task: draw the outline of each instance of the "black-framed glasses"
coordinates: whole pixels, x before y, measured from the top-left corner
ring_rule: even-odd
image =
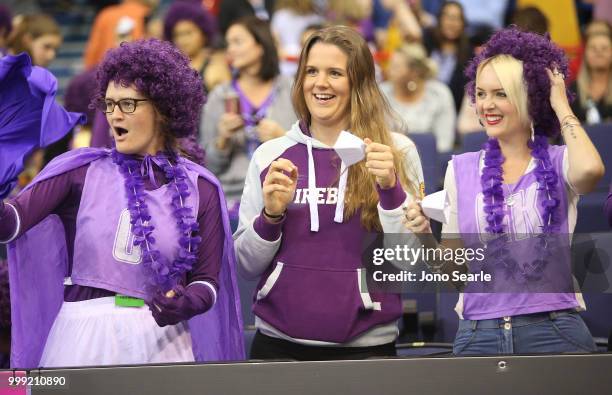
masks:
[[[148,99],[141,99],[125,98],[117,101],[110,99],[105,99],[100,103],[101,110],[107,114],[113,113],[116,105],[118,105],[121,112],[126,114],[133,113],[136,109],[139,102],[148,101]]]

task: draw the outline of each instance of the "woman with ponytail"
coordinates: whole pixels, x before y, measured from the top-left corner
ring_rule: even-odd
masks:
[[[453,352],[458,355],[594,351],[595,347],[592,337],[577,311],[585,308],[581,294],[574,290],[571,275],[559,258],[562,245],[567,247],[576,223],[576,208],[579,195],[591,192],[605,171],[600,156],[570,108],[564,77],[568,72],[564,53],[546,37],[509,28],[499,32],[490,39],[482,53],[473,59],[465,72],[469,80],[467,90],[475,104],[477,114],[489,137],[482,150],[453,157],[448,166],[445,183],[451,206],[450,220],[443,228],[443,246],[460,249],[471,236],[488,248],[483,262],[471,264],[467,271],[489,270],[492,274],[490,284],[466,285],[456,307],[460,321]],[[429,222],[418,205],[414,204],[407,209],[407,228],[419,234],[427,246],[438,247],[430,236]],[[458,267],[451,262],[429,262],[433,269],[445,272]],[[560,132],[565,142],[563,146],[550,146],[547,138],[556,137]],[[540,288],[544,276],[548,280],[552,277],[556,279],[552,288]]]
[[[362,247],[368,238],[383,233],[407,233],[402,224],[404,206],[417,198],[422,177],[420,162],[415,146],[407,137],[390,131],[388,125],[391,115],[390,109],[376,83],[373,58],[364,39],[352,28],[338,26],[319,30],[309,37],[302,51],[292,94],[293,104],[300,119],[285,135],[262,144],[252,156],[240,208],[240,223],[234,237],[239,270],[244,277],[260,279],[254,299],[257,332],[251,348],[251,358],[260,359],[286,358],[300,360],[355,359],[395,355],[395,341],[398,335],[398,319],[401,315],[401,295],[364,290],[366,273],[362,266]],[[335,143],[341,138],[354,142],[357,151],[365,145],[365,159],[351,164],[342,159]]]

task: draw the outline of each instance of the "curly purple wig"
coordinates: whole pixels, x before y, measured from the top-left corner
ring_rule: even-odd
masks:
[[[523,77],[528,88],[528,103],[529,115],[534,124],[535,134],[552,137],[558,135],[560,128],[559,122],[550,104],[550,81],[545,68],[551,69],[556,68],[564,75],[569,75],[567,60],[562,50],[553,43],[548,36],[544,36],[534,33],[521,31],[513,26],[495,33],[485,45],[484,50],[469,63],[465,71],[468,81],[466,88],[473,103],[475,99],[475,83],[478,66],[485,60],[503,54],[509,55],[523,62]],[[568,98],[571,96],[568,89]]]
[[[10,10],[5,6],[0,4],[0,31],[5,39],[8,37],[12,30],[12,16]]]
[[[217,33],[216,21],[212,15],[204,9],[201,3],[185,1],[176,1],[170,6],[164,19],[164,40],[172,41],[173,30],[176,24],[181,21],[190,21],[196,25],[206,37],[206,46],[210,45],[215,40]]]
[[[11,315],[10,300],[9,287],[8,268],[8,264],[6,260],[0,259],[0,329],[10,328],[11,324]]]
[[[165,120],[164,132],[178,138],[186,137],[197,132],[200,111],[205,99],[202,88],[202,83],[197,72],[190,67],[189,59],[170,43],[154,39],[147,39],[128,43],[124,42],[119,47],[108,51],[98,69],[97,78],[98,85],[92,103],[98,103],[105,98],[107,86],[111,81],[127,86],[132,85],[146,97],[152,101],[155,107]]]

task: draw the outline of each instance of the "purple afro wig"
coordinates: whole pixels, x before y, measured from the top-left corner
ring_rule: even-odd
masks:
[[[164,20],[164,39],[172,42],[172,33],[176,24],[181,21],[190,21],[196,25],[206,37],[206,45],[210,45],[216,38],[217,33],[216,22],[213,16],[205,10],[200,3],[187,1],[175,1],[169,8]]]
[[[0,329],[5,329],[11,327],[11,319],[10,300],[9,287],[8,268],[8,264],[6,260],[0,259]]]
[[[0,4],[0,33],[2,33],[3,37],[6,38],[8,37],[12,30],[12,16],[10,10],[5,6]]]
[[[550,82],[546,69],[557,69],[565,76],[569,75],[567,60],[562,50],[553,43],[548,36],[543,36],[535,33],[520,31],[515,26],[502,30],[493,35],[485,45],[483,51],[468,64],[465,73],[469,82],[465,85],[468,93],[474,103],[476,73],[479,65],[485,60],[502,54],[509,55],[523,62],[523,77],[528,89],[528,107],[529,115],[534,124],[535,134],[551,137],[558,135],[560,128],[559,122],[550,104]],[[568,90],[568,97],[573,98]]]
[[[154,39],[147,39],[128,43],[124,42],[119,48],[109,50],[98,69],[97,78],[98,85],[93,99],[93,103],[99,103],[104,99],[107,87],[111,81],[127,86],[134,85],[136,89],[153,102],[155,107],[165,120],[164,131],[177,138],[186,137],[193,134],[197,134],[197,125],[201,108],[205,100],[202,88],[202,83],[196,71],[191,68],[188,58],[170,43]]]

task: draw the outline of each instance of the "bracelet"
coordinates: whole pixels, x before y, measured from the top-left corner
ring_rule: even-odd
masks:
[[[561,126],[561,131],[562,131],[569,126],[573,127],[576,126],[581,126],[581,124],[579,123],[566,123]]]
[[[568,118],[573,119],[577,122],[579,122],[579,120],[575,115],[571,114],[566,116],[561,120],[560,124],[562,125],[566,123],[566,121]]]
[[[264,206],[263,211],[264,216],[265,216],[271,219],[280,219],[284,217],[286,213],[286,209],[282,214],[278,215],[272,215],[266,212],[266,210]]]

